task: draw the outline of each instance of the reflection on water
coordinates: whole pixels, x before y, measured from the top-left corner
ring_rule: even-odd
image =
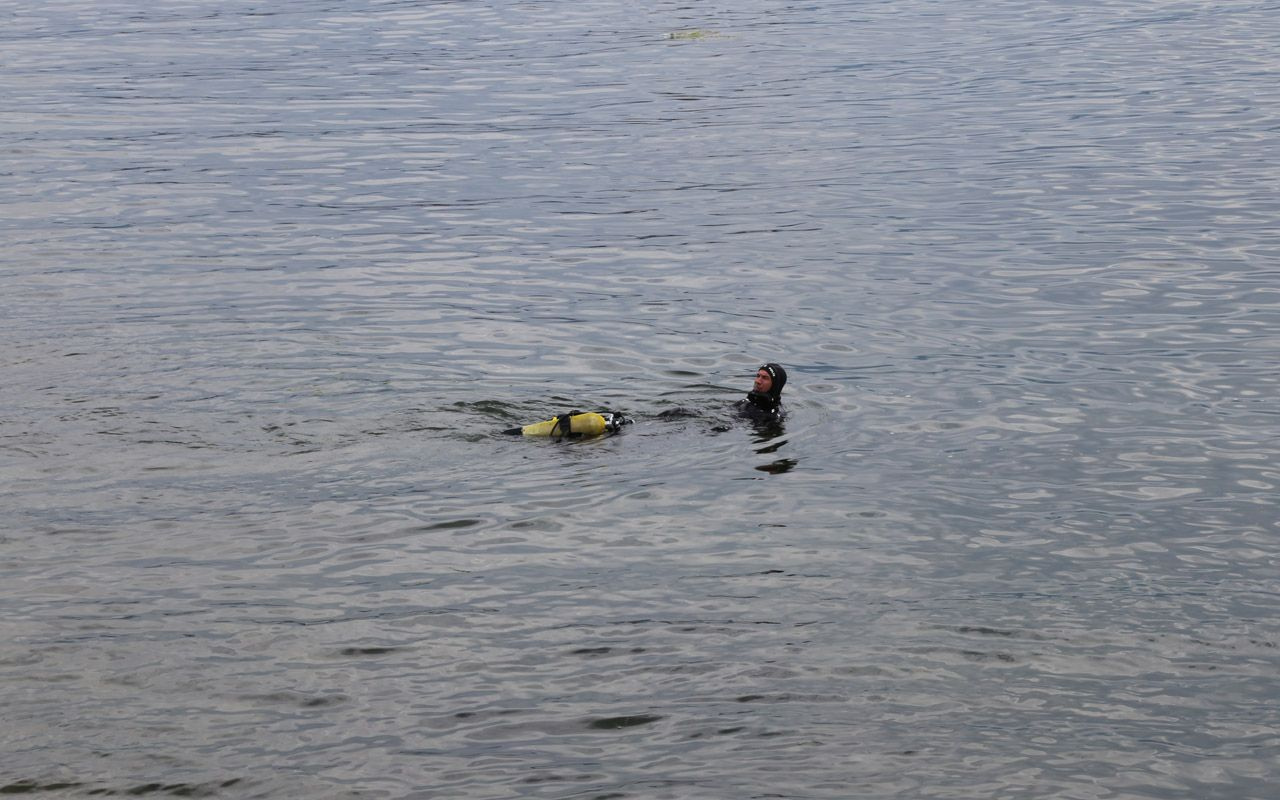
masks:
[[[0,759],[0,792],[48,796],[377,797],[1269,797],[1276,780],[1277,565],[1277,279],[1274,10],[1261,3],[965,6],[573,3],[168,3],[154,9],[70,2],[0,6],[8,76],[1,310],[6,387],[0,406],[0,696],[8,738]],[[562,442],[502,436],[500,431],[573,408],[617,410],[637,420],[618,436]],[[759,429],[731,413],[761,362],[788,368],[786,428]]]

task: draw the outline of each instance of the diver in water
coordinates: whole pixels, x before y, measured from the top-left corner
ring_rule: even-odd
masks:
[[[781,393],[787,381],[787,373],[779,363],[771,362],[761,366],[757,371],[752,389],[743,400],[736,402],[735,408],[739,414],[758,422],[780,422],[786,414],[781,404]]]
[[[614,411],[589,412],[571,411],[541,422],[503,430],[505,434],[535,437],[550,437],[558,439],[568,437],[592,437],[616,433],[634,421]],[[787,373],[779,363],[771,362],[758,367],[752,389],[745,398],[735,402],[732,407],[737,414],[764,428],[780,432],[785,411],[781,403],[781,394],[787,380]],[[697,412],[682,408],[672,408],[657,414],[658,419],[667,419],[704,416]],[[730,430],[728,426],[717,425],[713,430],[719,432]]]

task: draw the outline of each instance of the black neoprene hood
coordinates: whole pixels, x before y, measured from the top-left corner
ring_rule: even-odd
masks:
[[[787,381],[787,374],[784,368],[779,364],[775,362],[769,362],[758,368],[764,370],[770,375],[772,382],[771,387],[768,394],[776,400],[779,400],[782,391]]]

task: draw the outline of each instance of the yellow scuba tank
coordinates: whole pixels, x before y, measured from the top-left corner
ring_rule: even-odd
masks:
[[[620,415],[611,413],[581,412],[574,411],[540,422],[504,431],[505,433],[529,436],[563,437],[571,435],[596,436],[616,432],[623,425],[632,421]]]
[[[605,432],[607,423],[604,417],[597,413],[588,412],[569,415],[564,415],[522,427],[520,432],[525,436],[562,436],[570,434],[599,435]]]

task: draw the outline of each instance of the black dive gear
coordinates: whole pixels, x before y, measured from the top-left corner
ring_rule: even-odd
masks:
[[[769,374],[771,379],[771,387],[767,393],[761,393],[753,390],[748,393],[745,400],[738,403],[739,410],[750,418],[762,421],[779,421],[784,413],[781,404],[781,393],[787,381],[787,373],[781,365],[774,361],[760,366],[757,371],[763,370]]]

